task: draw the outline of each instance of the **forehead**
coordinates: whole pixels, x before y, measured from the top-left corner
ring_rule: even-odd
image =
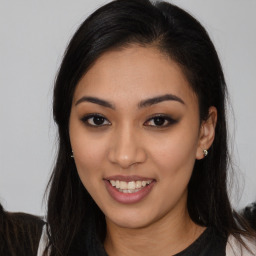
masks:
[[[74,100],[78,100],[78,98],[85,95],[94,96],[99,96],[103,97],[107,100],[113,101],[114,100],[122,102],[122,100],[138,101],[144,98],[150,98],[159,95],[170,93],[185,99],[188,100],[197,100],[197,99],[179,65],[168,57],[155,48],[151,47],[130,46],[130,47],[109,51],[103,54],[86,73],[77,85],[74,96]]]

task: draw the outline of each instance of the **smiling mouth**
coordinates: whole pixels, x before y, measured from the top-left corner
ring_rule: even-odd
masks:
[[[151,192],[157,181],[155,179],[147,177],[143,177],[134,175],[128,176],[118,175],[113,176],[107,177],[103,179],[105,183],[107,191],[112,198],[119,203],[124,204],[130,204],[137,203],[141,201]]]
[[[119,192],[126,193],[134,193],[139,192],[139,191],[147,186],[152,183],[153,180],[149,180],[129,181],[129,182],[117,180],[108,180],[112,187],[115,187]]]

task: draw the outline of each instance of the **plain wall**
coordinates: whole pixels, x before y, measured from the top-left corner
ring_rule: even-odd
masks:
[[[43,194],[52,169],[56,153],[56,133],[51,111],[53,83],[67,43],[78,26],[90,13],[108,1],[98,0],[78,0],[74,1],[68,0],[54,1],[46,0],[42,1],[28,0],[0,0],[0,200],[6,209],[10,211],[23,211],[38,214],[45,214],[45,208],[42,204]],[[240,194],[236,192],[232,195],[234,207],[240,208],[256,199],[256,103],[255,99],[256,91],[255,81],[256,65],[256,0],[250,0],[177,0],[172,2],[192,13],[207,29],[218,51],[224,70],[230,94],[230,100],[233,108],[234,116],[229,115],[234,168],[237,173],[236,177],[240,184],[241,200],[237,200]]]

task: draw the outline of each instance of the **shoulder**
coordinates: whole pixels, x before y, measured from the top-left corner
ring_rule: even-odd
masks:
[[[227,242],[226,251],[226,255],[229,256],[256,256],[256,239],[252,239],[244,237],[242,237],[242,239],[247,247],[246,249],[234,236],[230,235]]]

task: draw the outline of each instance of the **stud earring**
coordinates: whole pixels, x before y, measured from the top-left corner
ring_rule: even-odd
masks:
[[[72,152],[72,153],[70,157],[73,158],[74,158],[73,151]]]
[[[205,148],[203,151],[203,152],[205,158],[208,154],[208,152]]]

